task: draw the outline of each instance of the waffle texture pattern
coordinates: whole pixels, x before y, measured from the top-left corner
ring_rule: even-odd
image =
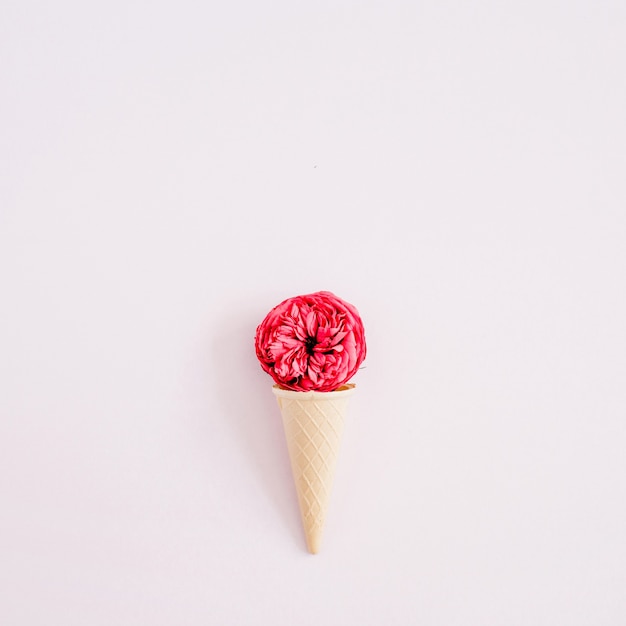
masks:
[[[350,395],[354,392],[354,384],[342,390],[333,392],[297,392],[274,388],[282,414],[285,434],[308,548],[311,553],[318,553],[324,527],[344,425]]]

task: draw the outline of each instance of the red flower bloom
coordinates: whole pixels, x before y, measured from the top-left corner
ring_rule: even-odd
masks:
[[[366,356],[366,348],[363,324],[355,307],[327,291],[289,298],[272,309],[257,329],[255,340],[256,353],[262,367],[281,387],[297,391],[332,391],[344,384],[353,376]]]

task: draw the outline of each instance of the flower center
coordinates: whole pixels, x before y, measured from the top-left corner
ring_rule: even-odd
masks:
[[[313,355],[314,353],[314,348],[317,344],[315,337],[308,336],[305,340],[304,344],[305,346],[306,351],[308,355]]]

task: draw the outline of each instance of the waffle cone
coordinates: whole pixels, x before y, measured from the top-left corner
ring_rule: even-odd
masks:
[[[309,553],[315,554],[319,551],[335,470],[349,398],[355,392],[355,386],[351,384],[332,392],[301,392],[286,390],[274,385],[273,391],[277,398],[282,415],[285,434]]]

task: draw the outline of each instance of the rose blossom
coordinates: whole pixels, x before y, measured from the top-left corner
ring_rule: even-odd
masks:
[[[287,299],[272,309],[257,329],[255,340],[256,353],[262,367],[281,387],[297,391],[318,391],[327,392],[335,390],[348,381],[355,373],[366,356],[366,348],[363,325],[356,308],[326,290],[314,293]]]

